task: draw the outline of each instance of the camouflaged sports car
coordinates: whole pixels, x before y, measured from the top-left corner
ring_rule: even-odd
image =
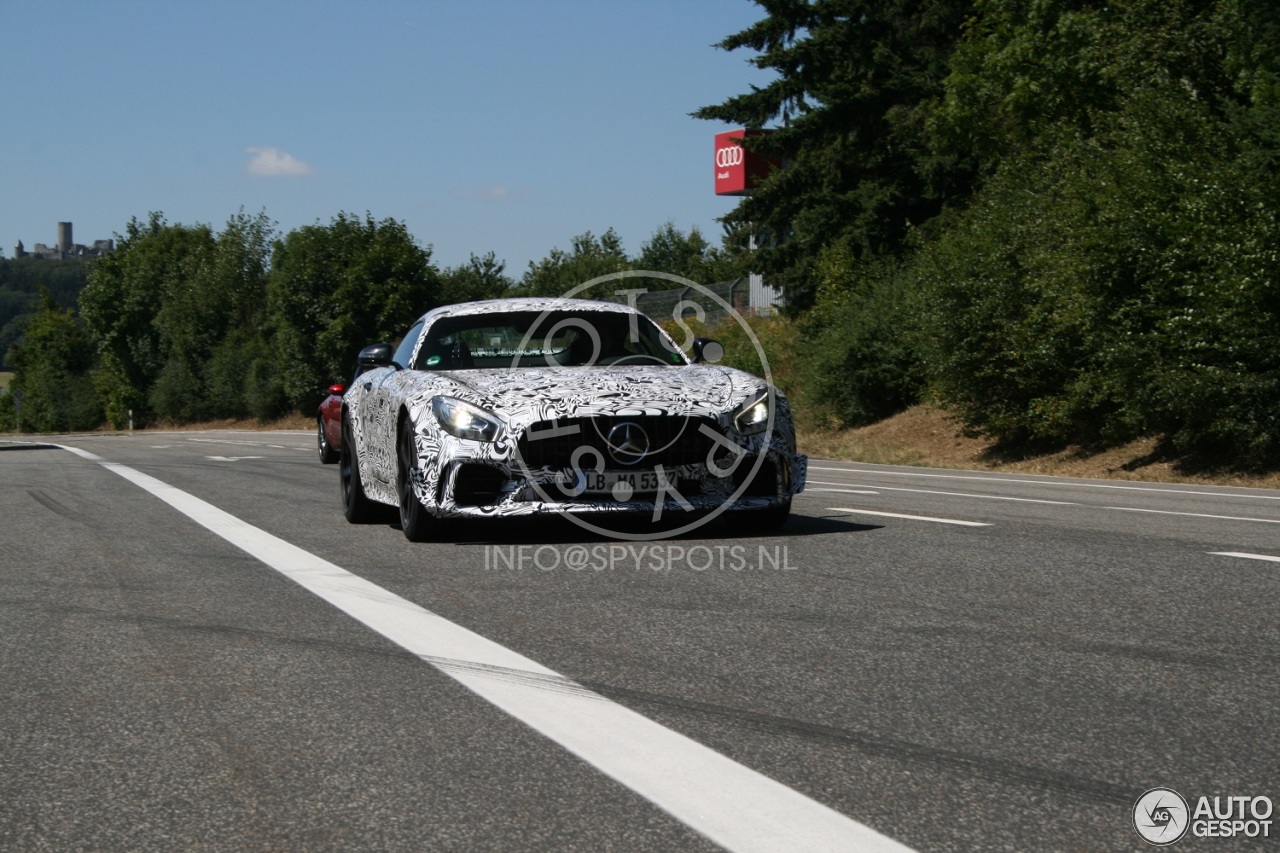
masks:
[[[362,371],[342,399],[339,471],[345,516],[354,523],[376,516],[377,504],[397,506],[405,536],[415,541],[431,538],[445,518],[604,513],[646,514],[655,521],[682,512],[701,518],[732,511],[753,528],[781,526],[789,515],[792,497],[804,488],[807,460],[797,454],[792,420],[786,397],[761,379],[746,372],[709,363],[723,350],[714,342],[697,338],[689,358],[654,321],[625,305],[573,299],[502,299],[440,307],[420,317],[396,347],[386,342],[367,347],[358,355]]]

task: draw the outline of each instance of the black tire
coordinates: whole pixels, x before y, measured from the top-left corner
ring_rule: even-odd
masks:
[[[406,418],[400,425],[397,444],[397,488],[399,499],[399,511],[401,527],[406,538],[413,542],[429,541],[433,536],[436,526],[436,521],[421,504],[413,488],[412,481],[412,472],[418,468],[418,454],[412,423]]]
[[[317,417],[317,449],[320,462],[324,464],[332,464],[338,462],[340,456],[339,452],[332,447],[328,439],[323,416]]]
[[[368,523],[375,520],[377,515],[377,506],[364,494],[354,447],[354,441],[348,417],[344,416],[342,424],[342,443],[339,453],[339,468],[341,488],[341,495],[345,517],[352,524]]]

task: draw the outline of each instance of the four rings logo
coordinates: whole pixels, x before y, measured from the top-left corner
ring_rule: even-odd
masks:
[[[716,151],[715,160],[717,168],[725,168],[742,165],[744,158],[744,152],[740,145],[730,147],[718,148]]]
[[[1144,793],[1134,805],[1132,818],[1135,829],[1144,840],[1154,845],[1161,846],[1172,844],[1182,838],[1188,829],[1189,819],[1187,801],[1179,794],[1170,788],[1153,788]]]

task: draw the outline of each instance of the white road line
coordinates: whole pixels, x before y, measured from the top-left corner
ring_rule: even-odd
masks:
[[[988,523],[912,515],[845,507],[828,507],[828,511],[834,511],[906,519],[974,527],[993,526]]]
[[[832,488],[810,488],[814,481],[806,481],[805,492],[832,492],[849,494],[872,495],[876,495],[880,493],[874,490],[862,489]],[[837,484],[821,484],[824,485],[839,485]]]
[[[813,465],[809,464],[808,471],[817,470],[839,472],[849,474],[870,474],[892,476],[966,480],[990,483],[1009,483],[1064,487],[1075,487],[1150,492],[1169,494],[1208,496],[1227,498],[1280,501],[1280,495],[1244,493],[1247,487],[1240,487],[1240,492],[1203,491],[1145,486],[1134,486],[1077,481],[1016,479],[1012,477],[994,473],[988,476],[947,474],[912,471],[896,471],[873,468],[849,468]]]
[[[981,499],[1036,503],[1065,506],[1079,506],[1079,503],[1041,499],[1032,499],[1006,496],[965,493],[959,493],[922,489],[915,489],[902,487],[866,486],[868,489],[873,488],[883,491],[895,491]],[[818,488],[811,491],[846,491],[857,494],[877,494],[877,491],[857,491],[842,489],[830,489]],[[846,484],[817,481],[806,481],[806,491],[811,490],[807,487],[811,483],[828,486],[842,486]],[[848,484],[862,488],[865,484]]]
[[[1208,552],[1209,554],[1214,555],[1256,560],[1280,563],[1280,556],[1275,556],[1242,552]]]
[[[1239,517],[1219,515],[1161,510],[1129,507],[1100,507],[1104,509],[1119,511],[1169,515],[1224,520],[1280,524],[1280,519],[1271,519],[1251,517]]]
[[[190,442],[205,443],[216,443],[247,446],[262,446],[265,442],[250,440],[216,439],[192,437],[185,439]]]
[[[905,846],[848,817],[580,685],[539,664],[155,478],[74,447],[58,445],[116,473],[407,650],[721,846],[733,851],[816,850],[909,851]]]

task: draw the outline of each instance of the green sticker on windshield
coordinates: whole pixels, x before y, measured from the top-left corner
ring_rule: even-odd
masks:
[[[441,355],[432,355],[427,359],[426,364],[429,367],[433,367],[437,365],[441,362]]]

